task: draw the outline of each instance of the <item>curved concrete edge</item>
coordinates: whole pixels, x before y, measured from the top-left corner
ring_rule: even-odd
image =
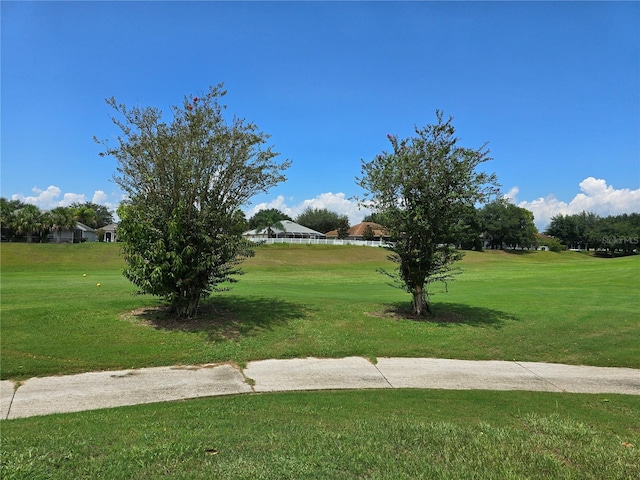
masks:
[[[259,392],[315,390],[401,388],[438,389],[524,390],[531,391],[640,395],[640,369],[581,366],[528,362],[504,361],[478,361],[420,358],[378,358],[375,364],[362,357],[331,359],[310,357],[303,359],[264,360],[249,362],[245,369],[241,370],[229,364],[216,364],[147,368],[117,371],[95,372],[56,377],[34,378],[24,381],[15,391],[13,381],[0,382],[0,411],[4,420],[57,413],[63,413],[212,396]]]
[[[161,367],[119,371],[94,372],[58,377],[32,378],[24,382],[15,392],[10,410],[5,418],[10,419],[57,413],[64,413],[148,403],[252,392],[252,387],[246,383],[242,372],[228,364],[181,367]]]

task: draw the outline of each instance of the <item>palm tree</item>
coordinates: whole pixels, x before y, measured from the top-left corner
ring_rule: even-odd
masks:
[[[43,221],[43,215],[37,206],[29,204],[14,212],[12,224],[18,234],[26,234],[27,238],[27,243],[32,243],[33,239],[33,233],[41,230]]]
[[[255,225],[256,234],[258,231],[266,229],[268,238],[272,238],[276,236],[273,229],[285,230],[284,226],[282,222],[282,216],[276,211],[270,211],[266,212],[258,218],[256,218]]]
[[[48,224],[52,230],[56,233],[56,243],[60,243],[62,235],[62,231],[67,230],[74,230],[77,224],[77,220],[73,209],[66,207],[57,207],[49,211],[47,216]]]
[[[86,205],[70,206],[74,210],[77,221],[82,223],[90,227],[95,228],[98,226],[98,219],[97,212],[92,208]]]
[[[16,211],[27,205],[17,200],[12,200],[10,201],[3,197],[0,197],[0,230],[4,240],[8,240],[15,234],[14,215]]]

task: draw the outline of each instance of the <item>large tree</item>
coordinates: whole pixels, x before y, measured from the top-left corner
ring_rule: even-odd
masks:
[[[307,207],[295,220],[298,224],[302,225],[322,233],[326,233],[330,231],[339,229],[342,225],[343,227],[346,219],[348,225],[348,217],[345,215],[341,215],[324,208],[317,209],[312,207]]]
[[[83,204],[78,205],[73,205],[69,208],[72,208],[74,212],[78,222],[93,228],[97,227],[98,220],[97,216],[96,211],[92,208]]]
[[[284,226],[282,222],[286,220],[292,221],[290,217],[279,210],[274,208],[261,210],[249,219],[248,224],[249,228],[258,231],[262,231],[266,230],[268,238],[271,238],[276,236],[275,230],[283,230]]]
[[[399,264],[395,276],[406,291],[412,294],[412,310],[417,316],[429,311],[429,285],[433,282],[451,280],[453,263],[463,256],[448,243],[458,220],[471,207],[477,203],[487,201],[491,195],[497,193],[497,183],[495,175],[475,171],[478,166],[489,159],[485,144],[477,150],[460,146],[451,119],[444,120],[442,112],[436,111],[437,123],[415,128],[415,136],[403,140],[388,134],[392,151],[384,151],[372,160],[362,162],[362,176],[356,181],[366,192],[361,204],[377,213],[381,213],[390,236],[390,259]]]
[[[483,233],[493,248],[503,248],[507,246],[515,247],[528,248],[535,246],[537,243],[537,229],[535,226],[533,213],[521,207],[514,205],[507,200],[503,199],[499,199],[484,206],[480,211],[479,215]]]
[[[284,225],[282,222],[287,219],[278,210],[272,209],[264,210],[262,215],[257,215],[253,223],[254,227],[253,228],[258,232],[263,232],[266,230],[268,239],[277,237],[276,230],[284,231]]]
[[[78,217],[78,221],[94,228],[102,227],[114,223],[113,213],[106,206],[90,202],[79,203],[81,202],[75,202],[69,206],[75,209]]]
[[[77,223],[77,219],[73,208],[59,206],[47,212],[44,217],[44,225],[53,232],[56,239],[56,243],[60,243],[62,239],[62,231],[75,230]]]
[[[15,211],[13,215],[13,221],[12,223],[16,233],[26,235],[27,243],[31,243],[34,233],[39,233],[43,228],[44,216],[38,207],[32,204],[28,204]]]
[[[111,147],[107,141],[101,142],[107,149],[101,154],[114,156],[119,161],[114,179],[129,197],[118,210],[121,221],[117,230],[126,263],[125,276],[138,286],[140,292],[159,296],[168,302],[171,311],[180,318],[193,318],[197,313],[199,303],[223,282],[234,281],[238,262],[251,253],[242,237],[244,217],[239,209],[257,193],[264,192],[285,179],[283,172],[289,165],[288,161],[277,163],[274,159],[278,154],[266,145],[268,137],[254,124],[238,118],[227,120],[223,114],[226,107],[219,102],[226,93],[219,84],[200,97],[185,97],[182,104],[172,107],[171,115],[165,118],[160,110],[150,107],[127,107],[113,98],[106,100],[119,116],[112,119],[121,131],[117,145]]]
[[[0,230],[4,241],[13,239],[12,238],[16,232],[14,223],[15,221],[15,212],[27,205],[19,200],[9,200],[4,197],[0,197]]]

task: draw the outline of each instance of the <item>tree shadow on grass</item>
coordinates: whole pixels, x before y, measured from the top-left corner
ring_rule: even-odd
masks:
[[[501,328],[504,323],[508,321],[516,321],[520,319],[512,314],[498,310],[481,307],[476,307],[463,304],[449,303],[441,303],[431,304],[430,307],[432,313],[420,316],[415,315],[412,311],[410,303],[405,302],[393,304],[377,315],[384,318],[391,318],[401,320],[408,320],[433,324],[443,327],[449,327],[453,325],[466,325],[478,327],[486,327]]]
[[[196,333],[205,332],[209,341],[231,340],[269,330],[278,325],[283,325],[292,320],[304,318],[308,309],[303,305],[270,298],[230,296],[211,298],[201,303],[197,317],[187,320],[177,318],[169,312],[166,306],[158,306],[142,308],[127,314],[127,318],[140,324],[147,325],[160,330],[178,331]]]
[[[534,249],[526,250],[506,249],[502,250],[507,254],[511,255],[520,256],[525,256],[534,254],[538,252],[538,251]]]

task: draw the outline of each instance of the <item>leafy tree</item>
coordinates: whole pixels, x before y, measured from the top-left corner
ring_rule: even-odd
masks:
[[[375,235],[371,225],[367,224],[364,229],[363,232],[363,239],[366,241],[372,241],[375,239]]]
[[[298,224],[302,225],[322,233],[326,233],[332,230],[336,230],[343,224],[345,219],[349,222],[347,217],[331,211],[325,208],[318,209],[310,207],[307,207],[295,220]]]
[[[482,229],[479,216],[479,211],[472,205],[460,216],[454,226],[452,234],[447,242],[456,245],[461,249],[482,251],[483,247],[483,243],[481,237],[482,233]]]
[[[382,214],[379,212],[374,212],[369,214],[364,217],[363,222],[367,222],[376,223],[382,225]]]
[[[283,172],[290,162],[277,163],[274,159],[278,154],[265,145],[269,137],[254,124],[238,118],[227,120],[223,114],[225,107],[219,102],[226,93],[220,84],[201,97],[185,97],[181,106],[173,106],[169,121],[164,120],[160,110],[150,107],[127,108],[113,98],[106,100],[119,116],[112,121],[122,130],[117,145],[112,147],[106,142],[97,141],[107,148],[102,154],[114,156],[119,161],[114,179],[129,198],[117,209],[121,220],[118,231],[126,264],[124,275],[138,287],[140,292],[159,296],[168,302],[171,311],[179,318],[187,319],[196,317],[200,301],[225,282],[235,282],[239,262],[252,253],[242,235],[245,222],[240,207],[256,194],[267,190],[285,179]]]
[[[573,216],[567,215],[559,214],[552,217],[549,225],[545,231],[545,234],[558,239],[570,248],[574,248],[579,242],[576,220]]]
[[[92,208],[88,206],[84,205],[79,205],[77,206],[70,206],[73,210],[78,222],[93,228],[96,228],[98,223],[96,211]]]
[[[13,221],[12,223],[16,233],[26,235],[27,243],[31,243],[33,240],[33,234],[42,230],[43,224],[43,214],[37,206],[29,204],[17,210],[13,214]]]
[[[264,213],[256,218],[253,222],[254,228],[258,231],[267,230],[267,237],[272,238],[276,237],[275,229],[284,230],[283,221],[289,219],[276,209],[271,209],[262,211]]]
[[[523,248],[529,248],[537,245],[536,229],[534,221],[533,213],[523,208],[514,205],[507,200],[501,199],[485,205],[480,212],[479,215],[483,231],[490,242],[492,247],[497,248],[502,248],[506,245],[514,247],[519,246]]]
[[[547,246],[551,252],[560,252],[566,250],[566,246],[562,244],[557,238],[552,237],[542,234],[538,234],[538,245],[543,246]]]
[[[349,236],[349,232],[350,228],[348,216],[343,216],[340,220],[337,227],[338,239],[345,239]]]
[[[264,209],[257,212],[248,220],[248,229],[263,229],[268,227],[273,228],[282,226],[281,222],[285,220],[292,221],[292,218],[279,210],[274,208]]]
[[[27,205],[19,200],[9,200],[4,197],[0,197],[0,228],[3,238],[4,239],[8,240],[12,238],[16,232],[14,222],[15,218],[13,213]]]
[[[113,214],[106,206],[90,202],[81,203],[79,202],[75,202],[69,206],[79,211],[78,212],[78,221],[88,226],[95,228],[111,224],[114,222]],[[93,214],[89,211],[92,210]]]
[[[442,112],[436,111],[437,123],[420,128],[415,127],[415,137],[403,139],[388,135],[392,148],[391,152],[384,151],[369,162],[362,161],[362,176],[357,183],[367,192],[361,204],[384,216],[384,224],[392,240],[390,259],[399,265],[396,273],[392,275],[406,291],[412,294],[413,312],[419,316],[429,311],[430,284],[437,281],[447,282],[454,275],[453,264],[463,256],[447,243],[459,218],[472,206],[487,199],[490,194],[497,193],[496,175],[476,172],[476,167],[489,159],[485,145],[476,150],[462,147],[458,144],[451,118],[445,121]]]
[[[62,231],[71,230],[75,229],[77,222],[74,210],[68,207],[56,207],[45,214],[44,219],[44,225],[53,231],[56,239],[56,243],[61,243]]]
[[[545,231],[546,234],[557,238],[571,248],[585,249],[596,248],[601,244],[602,233],[598,231],[602,228],[599,216],[593,213],[584,211],[578,214],[568,215],[559,214],[551,218],[550,224]]]

